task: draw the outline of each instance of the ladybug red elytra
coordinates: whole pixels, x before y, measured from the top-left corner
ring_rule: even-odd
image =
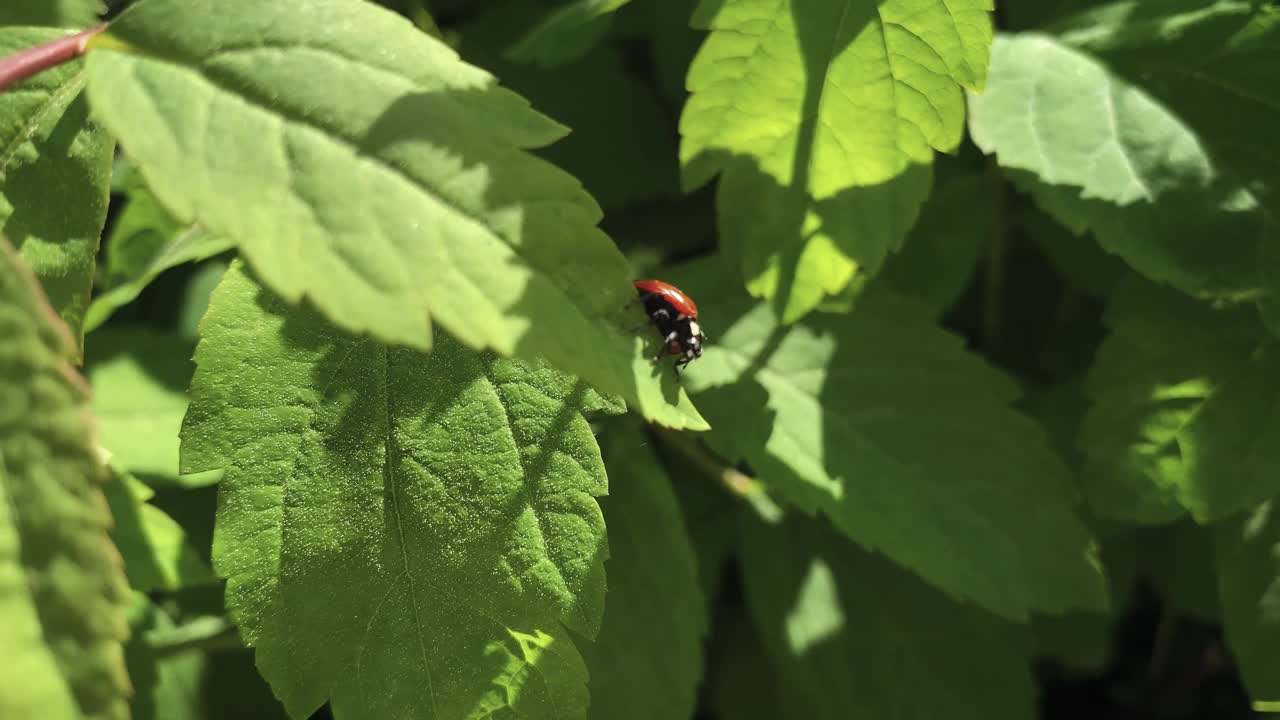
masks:
[[[652,324],[656,327],[663,339],[664,349],[654,358],[655,362],[667,354],[679,356],[675,363],[676,371],[701,355],[705,337],[697,321],[698,311],[695,303],[682,291],[668,283],[652,279],[634,281],[639,298],[643,304]]]

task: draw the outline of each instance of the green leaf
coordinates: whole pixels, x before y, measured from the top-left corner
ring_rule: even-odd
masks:
[[[157,630],[163,631],[172,629],[174,621],[168,614],[153,604],[144,593],[135,592],[130,610],[131,639],[126,649],[126,658],[135,690],[132,711],[134,720],[202,720],[205,716],[200,707],[200,680],[207,667],[207,657],[202,653],[190,652],[167,658],[161,657],[146,642],[146,635]]]
[[[0,618],[0,647],[4,648],[6,671],[0,674],[0,718],[128,718],[128,684],[123,657],[128,589],[118,555],[107,536],[110,521],[99,485],[106,479],[92,437],[87,388],[68,363],[75,349],[70,334],[48,305],[33,277],[6,240],[0,238],[0,375]]]
[[[5,0],[4,6],[0,6],[0,26],[11,25],[66,27],[83,27],[95,22],[102,5],[96,0]]]
[[[912,228],[903,251],[888,260],[882,276],[893,287],[924,302],[939,315],[949,308],[965,289],[976,267],[980,250],[996,230],[998,183],[988,174],[962,174],[938,183],[923,207],[918,221]]]
[[[123,558],[130,585],[136,591],[174,590],[214,582],[215,578],[208,564],[188,542],[183,528],[160,509],[146,502],[154,496],[154,491],[126,472],[117,470],[104,490],[113,519],[112,537]]]
[[[198,226],[182,226],[166,212],[147,187],[140,182],[131,182],[128,191],[128,203],[116,219],[106,243],[106,261],[103,276],[103,292],[91,301],[85,320],[85,331],[92,331],[108,319],[115,311],[131,302],[156,278],[165,271],[185,263],[206,259],[222,253],[232,247],[232,243],[224,238],[212,235]]]
[[[642,339],[622,331],[643,316],[621,310],[634,296],[625,259],[596,225],[601,211],[574,178],[525,151],[557,140],[566,129],[531,110],[523,100],[394,13],[356,0],[316,0],[300,15],[295,7],[252,0],[142,0],[118,18],[88,58],[89,92],[95,114],[115,132],[161,203],[182,223],[195,223],[234,242],[268,287],[292,303],[305,296],[338,327],[422,350],[430,348],[433,322],[470,348],[489,348],[528,359],[543,358],[610,394],[621,395],[646,417],[674,427],[706,428],[669,373],[657,372],[644,354]]]
[[[973,607],[955,603],[883,557],[861,551],[813,521],[794,521],[771,527],[754,522],[743,532],[746,598],[781,676],[784,717],[842,720],[851,717],[884,719],[933,717],[944,707],[946,718],[981,720],[1032,718],[1035,710],[1035,688],[1030,670],[1028,639],[1024,630]]]
[[[1218,588],[1227,640],[1250,698],[1258,702],[1274,702],[1280,699],[1280,678],[1274,670],[1280,663],[1280,564],[1280,525],[1273,501],[1267,501],[1247,515],[1219,524],[1215,541],[1218,575]]]
[[[1077,516],[1071,479],[1038,425],[1009,408],[1018,392],[1009,379],[964,350],[960,339],[934,326],[927,308],[884,291],[869,292],[850,316],[811,318],[790,328],[779,327],[767,306],[752,305],[721,281],[723,269],[703,262],[671,276],[698,299],[705,327],[718,327],[717,339],[684,377],[716,428],[707,441],[730,461],[745,460],[777,496],[809,511],[822,510],[846,535],[908,567],[956,598],[971,600],[1002,615],[1022,620],[1030,610],[1056,612],[1072,608],[1100,608],[1106,605],[1100,575],[1090,552],[1090,536]]]
[[[612,19],[612,14],[631,0],[571,0],[549,12],[512,47],[509,55],[512,59],[547,66],[559,65],[582,57],[608,32]]]
[[[99,441],[112,455],[114,461],[130,472],[167,479],[177,479],[179,467],[179,433],[188,402],[185,391],[194,370],[191,363],[192,344],[174,336],[142,328],[111,328],[96,332],[89,338],[86,360],[88,378],[94,390],[93,407],[99,430]]]
[[[1214,531],[1184,518],[1178,522],[1167,525],[1141,529],[1137,534],[1139,554],[1139,572],[1159,594],[1167,607],[1209,624],[1218,624],[1221,620],[1220,604],[1216,588],[1214,552]]]
[[[741,260],[748,288],[754,296],[771,299],[785,322],[792,322],[846,288],[858,276],[875,275],[891,252],[899,248],[929,190],[932,151],[956,149],[963,132],[964,100],[961,86],[977,90],[984,85],[991,32],[988,0],[955,0],[945,3],[922,3],[911,0],[844,0],[824,3],[764,0],[704,0],[693,23],[711,31],[689,70],[687,85],[691,92],[680,121],[685,186],[692,190],[719,174],[720,238]]]
[[[1038,204],[1078,234],[1091,229],[1101,245],[1149,277],[1193,294],[1232,297],[1257,296],[1261,291],[1260,252],[1275,232],[1254,195],[1220,160],[1196,129],[1143,87],[1134,85],[1088,54],[1047,35],[998,36],[993,47],[991,71],[985,92],[971,96],[970,130],[976,143],[1008,170],[1019,185],[1032,193]],[[1202,242],[1205,236],[1216,238],[1212,245]]]
[[[96,255],[107,209],[114,141],[89,118],[87,103],[80,94],[85,82],[82,62],[76,61],[46,71],[0,95],[0,229],[10,238],[41,281],[55,309],[73,332],[78,357],[83,337],[82,324],[89,301]],[[0,56],[61,36],[63,31],[16,28],[0,30]]]
[[[341,333],[308,306],[291,306],[259,286],[235,263],[218,288],[202,326],[191,404],[182,429],[184,472],[224,467],[214,548],[215,570],[227,579],[227,603],[246,641],[257,648],[257,664],[293,717],[304,717],[330,697],[336,717],[468,718],[503,712],[517,718],[586,717],[587,672],[567,630],[592,638],[600,626],[604,596],[605,528],[595,497],[606,491],[605,470],[584,412],[622,408],[551,369],[469,352],[443,334],[427,355]]]
[[[1100,348],[1085,387],[1092,404],[1082,424],[1078,444],[1086,457],[1082,480],[1091,506],[1099,515],[1143,523],[1164,523],[1188,511],[1201,523],[1212,521],[1253,506],[1280,491],[1280,479],[1273,470],[1280,461],[1280,425],[1272,410],[1280,391],[1280,349],[1257,322],[1255,313],[1237,309],[1218,310],[1179,293],[1131,279],[1119,287],[1105,318],[1112,332]]]
[[[590,676],[590,717],[606,720],[651,720],[655,718],[689,718],[695,713],[695,693],[702,671],[702,643],[707,630],[706,604],[699,587],[694,555],[671,484],[635,427],[618,427],[604,449],[610,477],[610,495],[601,502],[608,528],[610,558],[607,563],[609,587],[605,617],[595,643],[582,648]]]

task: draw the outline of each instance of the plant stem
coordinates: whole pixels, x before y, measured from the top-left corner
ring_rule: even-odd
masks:
[[[53,40],[37,46],[20,51],[0,59],[0,92],[38,73],[82,56],[86,51],[91,38],[104,30],[108,25],[102,24],[78,33]]]
[[[233,624],[222,616],[208,616],[198,618],[179,626],[162,630],[155,630],[145,634],[144,641],[156,656],[164,657],[195,649],[213,650],[218,649],[239,649],[244,647]]]
[[[681,453],[709,477],[716,480],[733,494],[747,501],[763,519],[769,522],[775,522],[782,517],[782,510],[771,499],[760,481],[740,471],[709,451],[701,444],[684,433],[654,426],[654,432],[664,443]]]

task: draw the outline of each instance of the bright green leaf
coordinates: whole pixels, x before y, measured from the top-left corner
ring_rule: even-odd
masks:
[[[633,295],[624,258],[597,227],[600,209],[574,178],[526,152],[563,136],[565,128],[536,113],[519,97],[496,86],[492,76],[459,60],[455,52],[388,10],[354,0],[316,0],[300,15],[294,6],[248,0],[142,0],[125,12],[89,56],[89,95],[96,115],[115,132],[160,201],[181,223],[195,223],[234,242],[268,287],[293,303],[305,296],[339,327],[419,349],[430,348],[433,321],[468,346],[550,361],[608,393],[622,396],[648,418],[676,427],[706,428],[669,373],[657,372],[644,356],[642,340],[622,331],[642,315],[620,312]]]
[[[186,388],[193,372],[191,343],[173,336],[142,328],[112,328],[96,332],[89,339],[86,361],[88,378],[93,388],[93,407],[98,426],[99,441],[112,455],[113,460],[128,471],[150,477],[177,478],[179,463],[179,432],[187,405]]]
[[[608,31],[611,24],[612,14],[631,0],[571,0],[550,11],[511,48],[508,56],[515,60],[536,63],[546,66],[559,65],[579,58],[587,53]]]
[[[64,27],[83,27],[91,24],[96,20],[102,4],[97,0],[6,0],[0,8],[0,26],[9,25],[22,25]]]
[[[604,599],[605,528],[595,497],[607,488],[603,465],[584,411],[622,408],[553,370],[469,352],[442,334],[426,354],[342,333],[307,306],[291,306],[259,286],[236,264],[216,291],[202,327],[191,405],[182,428],[184,472],[224,468],[214,549],[215,569],[227,579],[227,603],[247,642],[256,647],[258,666],[293,716],[304,717],[330,697],[336,717],[473,718],[501,712],[520,718],[586,717],[587,672],[567,630],[592,638],[600,627]]]
[[[955,597],[970,600],[1011,618],[1025,618],[1030,610],[1100,609],[1105,603],[1100,575],[1090,554],[1090,536],[1076,514],[1072,481],[1038,425],[1009,408],[1018,392],[1009,379],[964,350],[960,339],[935,327],[926,308],[884,292],[868,293],[850,316],[812,318],[787,330],[776,323],[768,307],[751,305],[724,282],[721,268],[706,262],[672,276],[698,299],[704,326],[720,328],[704,356],[684,375],[716,429],[707,440],[729,460],[746,460],[771,491],[806,510],[822,510],[848,536],[911,569]]]
[[[610,477],[610,495],[600,502],[608,527],[610,558],[607,563],[609,590],[603,624],[595,643],[581,648],[590,674],[590,717],[605,720],[651,720],[655,718],[687,718],[693,715],[702,664],[702,642],[707,629],[705,601],[699,588],[694,556],[671,484],[637,429],[628,426],[610,434],[613,439],[604,449]]]
[[[199,325],[208,307],[211,296],[229,266],[228,262],[219,260],[203,264],[191,275],[183,292],[179,313],[176,324],[176,331],[179,336],[194,342],[199,338]]]
[[[1252,506],[1279,492],[1280,422],[1273,410],[1280,392],[1280,347],[1266,334],[1251,311],[1216,309],[1179,293],[1132,279],[1119,287],[1105,318],[1112,332],[1100,348],[1085,389],[1093,403],[1082,425],[1078,443],[1087,460],[1082,474],[1086,495],[1094,511],[1104,516],[1146,523],[1166,522],[1188,510],[1199,522],[1209,522]]]
[[[688,71],[690,95],[680,121],[685,186],[694,189],[722,172],[719,197],[721,239],[740,258],[751,294],[772,299],[785,323],[797,319],[847,287],[856,275],[873,276],[906,236],[929,189],[933,150],[954,150],[963,136],[964,88],[980,89],[985,80],[991,29],[988,0],[841,0],[835,3],[759,0],[705,0],[693,23],[712,30]]]
[[[146,502],[155,494],[150,488],[126,472],[117,471],[105,491],[113,520],[112,537],[123,558],[130,585],[135,591],[173,590],[213,582],[215,578],[207,563],[188,542],[183,528],[160,509]]]
[[[1044,209],[1077,233],[1092,230],[1101,245],[1149,277],[1194,294],[1241,297],[1258,295],[1263,278],[1259,274],[1260,251],[1275,233],[1253,194],[1225,168],[1195,128],[1141,86],[1136,86],[1084,52],[1047,35],[998,36],[993,47],[991,72],[985,91],[971,97],[970,130],[976,143],[998,160]]]
[[[99,239],[106,216],[114,141],[88,116],[88,105],[80,93],[84,85],[83,64],[77,61],[48,70],[0,95],[0,229],[10,238],[40,279],[55,309],[74,334],[78,355],[82,342],[82,325],[89,300]],[[61,36],[63,31],[17,28],[0,30],[0,56]]]
[[[1218,528],[1215,544],[1219,591],[1227,640],[1248,693],[1255,701],[1274,702],[1280,699],[1280,676],[1275,672],[1280,662],[1280,524],[1273,501],[1268,501],[1245,516],[1222,523]]]
[[[116,219],[106,243],[106,258],[102,281],[103,292],[91,301],[85,320],[85,331],[92,331],[103,323],[118,309],[131,302],[161,273],[185,263],[206,259],[228,250],[232,245],[228,240],[212,235],[199,227],[181,225],[164,209],[145,185],[138,181],[129,183],[127,204]]]
[[[1022,719],[1034,716],[1035,688],[1030,670],[1028,638],[1023,630],[982,610],[956,603],[883,557],[859,550],[813,521],[795,521],[772,527],[753,522],[743,533],[746,598],[781,677],[784,717],[841,720],[855,717],[882,720],[934,717],[977,720]]]
[[[939,181],[923,207],[918,221],[912,228],[902,252],[888,260],[883,272],[884,279],[893,287],[924,302],[940,314],[950,307],[965,289],[976,267],[980,250],[994,234],[997,215],[996,198],[1001,189],[990,175],[965,174]]]
[[[0,237],[0,372],[0,618],[0,647],[4,647],[5,671],[0,674],[0,717],[69,720],[128,717],[128,682],[122,657],[128,589],[119,556],[108,538],[109,518],[99,485],[106,479],[92,436],[87,388],[69,365],[75,348],[69,332],[48,305],[30,273],[7,242]]]

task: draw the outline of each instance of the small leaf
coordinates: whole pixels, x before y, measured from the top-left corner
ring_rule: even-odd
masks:
[[[192,226],[184,227],[165,211],[150,191],[140,182],[132,182],[128,188],[128,202],[116,219],[106,243],[106,261],[103,276],[103,292],[92,300],[85,319],[86,332],[96,329],[117,310],[131,302],[161,273],[185,263],[206,259],[222,253],[233,246],[228,240],[212,235],[201,228]]]
[[[0,674],[0,718],[127,718],[129,684],[123,658],[128,590],[119,556],[108,537],[110,522],[100,485],[106,478],[92,437],[87,387],[67,362],[75,352],[71,336],[48,305],[34,279],[6,240],[0,237],[0,374],[0,618],[0,647],[4,648],[6,671]]]
[[[95,22],[102,8],[101,3],[97,0],[5,0],[4,6],[0,6],[0,26],[10,25],[45,26],[66,28],[87,26]]]
[[[39,278],[55,309],[72,331],[78,354],[83,340],[82,326],[89,300],[99,240],[106,217],[114,142],[89,116],[87,103],[80,94],[84,84],[83,62],[77,60],[46,71],[0,95],[0,226]],[[64,35],[63,31],[17,28],[0,30],[0,56]]]
[[[604,620],[595,643],[582,647],[590,677],[590,717],[602,720],[651,720],[655,718],[688,718],[694,714],[697,688],[702,670],[702,642],[707,630],[706,604],[699,587],[694,555],[671,484],[636,428],[626,427],[612,433],[604,455],[610,471],[610,495],[601,501],[609,533],[609,592]]]
[[[185,392],[193,371],[191,362],[192,344],[173,336],[141,328],[111,328],[91,334],[87,356],[87,375],[94,390],[93,407],[98,426],[100,442],[112,455],[113,460],[129,472],[166,479],[177,479],[179,466],[179,433],[188,402]]]
[[[570,0],[549,12],[512,47],[508,57],[523,62],[531,62],[546,66],[560,65],[577,59],[586,54],[608,31],[611,24],[612,14],[631,0]]]
[[[1273,470],[1280,461],[1280,426],[1272,411],[1280,391],[1280,348],[1262,329],[1252,312],[1237,309],[1217,310],[1182,294],[1131,278],[1117,290],[1105,318],[1112,332],[1100,348],[1085,389],[1092,402],[1077,441],[1087,460],[1081,477],[1093,511],[1108,517],[1146,523],[1164,523],[1188,511],[1202,524],[1248,508],[1280,491],[1280,479]]]
[[[981,720],[1030,718],[1035,712],[1035,688],[1028,663],[1029,643],[1024,630],[973,607],[957,604],[886,559],[854,548],[843,539],[812,521],[794,521],[771,527],[753,522],[744,533],[743,571],[747,601],[781,676],[784,717],[821,719],[933,717],[943,707],[947,718]]]
[[[472,353],[442,334],[427,354],[344,334],[307,306],[291,306],[257,285],[237,263],[226,273],[203,323],[190,409],[183,424],[182,468],[188,472],[223,467],[214,550],[215,570],[227,579],[227,604],[246,641],[257,648],[257,665],[293,716],[306,716],[330,697],[336,717],[470,718],[505,712],[515,717],[586,717],[587,672],[567,630],[592,638],[600,627],[604,596],[605,529],[595,498],[606,490],[605,470],[584,412],[622,408],[551,369]]]
[[[531,110],[523,99],[496,86],[492,76],[459,60],[455,52],[392,12],[358,0],[314,0],[301,15],[292,6],[248,0],[142,0],[119,17],[88,57],[89,91],[95,114],[114,131],[160,201],[180,222],[197,224],[233,242],[268,287],[291,303],[306,297],[338,327],[422,350],[430,348],[434,322],[468,347],[547,361],[608,393],[622,396],[647,418],[676,427],[706,428],[673,379],[646,360],[641,339],[622,332],[642,315],[622,312],[634,296],[625,259],[596,225],[601,210],[575,179],[526,151],[562,137],[566,129]]]
[[[1280,663],[1280,564],[1280,525],[1273,501],[1267,501],[1245,516],[1234,518],[1218,526],[1215,545],[1218,574],[1218,588],[1227,640],[1248,693],[1255,702],[1274,702],[1280,700],[1280,678],[1274,670]]]
[[[686,374],[688,385],[717,427],[707,441],[731,461],[745,460],[776,495],[808,511],[821,510],[848,536],[911,569],[956,598],[970,600],[1009,618],[1024,619],[1030,610],[1101,609],[1106,601],[1089,534],[1074,511],[1076,500],[1070,477],[1038,425],[1009,408],[1018,392],[1009,379],[964,350],[959,339],[934,326],[927,308],[881,290],[867,293],[849,317],[813,317],[789,329],[778,326],[768,307],[752,305],[721,281],[723,269],[703,262],[671,277],[698,298],[704,327],[719,327],[715,341]]]
[[[146,502],[155,494],[150,488],[126,472],[117,470],[104,491],[113,517],[112,537],[123,558],[130,585],[136,591],[174,590],[214,582],[215,578],[208,564],[188,542],[183,528],[160,509]]]
[[[693,23],[711,31],[689,70],[687,84],[691,92],[680,121],[685,187],[692,190],[722,172],[718,201],[722,240],[740,259],[751,294],[772,300],[784,322],[794,321],[849,286],[856,276],[876,275],[890,253],[899,248],[929,190],[932,153],[957,148],[963,132],[964,100],[961,87],[983,87],[991,38],[990,3],[984,0],[919,3],[908,0],[844,0],[826,3],[762,0],[704,0]]]

